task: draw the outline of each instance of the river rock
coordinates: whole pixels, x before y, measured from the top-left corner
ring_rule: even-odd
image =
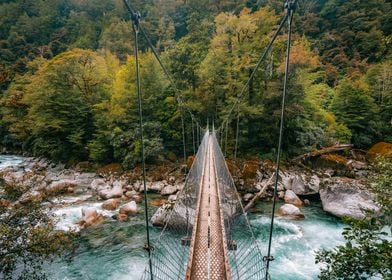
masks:
[[[246,202],[250,201],[254,196],[254,194],[250,193],[248,193],[243,196],[243,200]]]
[[[120,201],[119,199],[111,198],[113,199],[109,199],[104,202],[101,207],[103,208],[101,209],[109,210],[113,210],[117,209],[118,205],[119,206]]]
[[[138,210],[137,205],[135,201],[131,201],[131,202],[124,204],[120,209],[119,213],[121,214],[125,214],[129,216],[133,216],[137,214]]]
[[[144,197],[140,194],[138,193],[134,195],[130,198],[133,200],[137,202],[138,203],[142,201]]]
[[[320,182],[321,182],[320,178],[316,175],[312,175],[307,185],[309,189],[310,192],[318,193],[320,188]]]
[[[158,226],[164,226],[167,222],[168,226],[179,228],[180,227],[185,227],[189,224],[189,225],[193,225],[195,214],[195,210],[191,208],[186,208],[185,206],[178,204],[174,205],[171,203],[166,203],[159,208],[154,214],[151,219],[152,224]],[[188,212],[188,218],[186,217]],[[173,206],[175,207],[173,211]]]
[[[65,179],[63,180],[53,182],[46,188],[46,192],[48,195],[52,195],[65,192],[73,192],[70,190],[72,190],[77,186],[77,182],[74,180]]]
[[[169,195],[173,194],[177,192],[177,188],[176,186],[168,185],[166,186],[161,190],[160,194],[163,195]]]
[[[8,169],[5,171],[3,171],[3,179],[5,183],[5,184],[10,185],[23,183],[24,177],[25,172],[23,171],[15,171],[12,169]]]
[[[33,190],[25,193],[19,198],[18,202],[22,204],[24,204],[32,202],[41,202],[43,198],[43,194],[42,193],[35,190]]]
[[[114,187],[110,189],[106,189],[100,190],[98,191],[98,195],[103,199],[117,198],[121,198],[123,194],[123,192],[121,184],[117,184],[113,186]]]
[[[91,186],[91,184],[96,176],[96,174],[94,173],[78,173],[77,175],[76,173],[75,179],[78,185],[82,187],[87,187]]]
[[[303,203],[298,197],[292,190],[287,190],[285,194],[284,199],[285,203],[294,204],[292,205],[299,206],[303,206]]]
[[[299,208],[291,204],[284,204],[277,210],[277,214],[284,217],[291,219],[296,219],[294,220],[303,219],[304,217],[304,215]]]
[[[375,202],[375,198],[373,194],[368,191],[364,185],[357,180],[346,178],[333,178],[326,182],[325,182],[322,188],[320,188],[320,197],[322,202],[323,210],[338,217],[348,217],[356,219],[361,219],[365,217],[363,209],[368,209],[377,210],[379,209]]]
[[[100,224],[104,219],[102,215],[98,214],[98,212],[94,209],[86,208],[82,208],[82,218],[78,223],[81,229],[86,228],[91,226],[94,225]]]
[[[129,190],[127,191],[126,191],[124,195],[129,198],[131,198],[135,195],[139,193],[133,190]]]
[[[292,182],[293,178],[292,175],[289,174],[285,172],[281,171],[279,173],[278,187],[277,189],[278,191],[291,190],[292,186]],[[273,190],[273,186],[272,184],[272,188]]]
[[[104,179],[98,178],[96,179],[95,179],[91,182],[90,187],[93,190],[97,191],[102,188],[102,187],[106,185],[106,181]]]
[[[306,193],[306,188],[304,183],[301,177],[297,175],[292,178],[291,186],[291,190],[296,194],[298,195],[302,195]]]
[[[127,214],[123,214],[119,213],[116,217],[117,220],[123,222],[124,222],[128,221],[129,218]]]
[[[158,226],[163,227],[169,218],[172,211],[172,204],[170,203],[166,203],[157,209],[157,210],[151,218],[151,222],[154,226]]]
[[[157,193],[161,192],[165,185],[162,181],[158,181],[156,182],[149,182],[147,187],[149,192],[153,192]],[[142,191],[144,187],[142,183],[139,191]]]
[[[168,197],[168,201],[171,202],[175,202],[177,199],[177,195],[173,195],[175,194],[171,195]]]

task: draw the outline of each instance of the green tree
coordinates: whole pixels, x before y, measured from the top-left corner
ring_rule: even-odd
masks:
[[[128,56],[127,63],[119,68],[115,77],[109,102],[105,100],[96,106],[97,111],[97,115],[100,115],[96,124],[97,128],[94,138],[89,142],[90,156],[93,160],[102,161],[112,160],[123,163],[127,167],[133,166],[136,163],[140,162],[140,152],[141,144],[139,138],[139,124],[135,65],[136,61],[134,56]],[[146,158],[150,160],[156,159],[162,156],[163,146],[162,139],[165,137],[170,138],[167,131],[173,112],[170,107],[166,107],[168,97],[173,93],[166,91],[167,84],[163,79],[162,73],[152,53],[145,53],[140,56],[140,66],[142,90],[142,100],[144,115],[145,130]]]
[[[65,233],[54,229],[54,218],[38,203],[29,202],[22,204],[17,207],[9,207],[14,203],[25,193],[26,189],[20,186],[15,185],[11,186],[3,186],[3,191],[0,197],[0,279],[9,280],[17,279],[21,280],[28,279],[48,279],[43,267],[45,263],[50,262],[59,257],[65,257],[75,249],[75,241],[76,234],[72,232]]]
[[[93,52],[76,49],[64,53],[47,62],[36,74],[31,84],[27,87],[24,102],[29,105],[28,113],[26,117],[32,125],[29,130],[30,134],[27,140],[34,154],[48,157],[55,160],[87,160],[88,153],[87,144],[91,139],[94,132],[94,118],[93,107],[108,96],[108,91],[111,80],[110,70],[104,58]]]
[[[371,93],[379,109],[379,114],[381,121],[380,130],[384,141],[392,141],[392,63],[390,59],[382,63],[377,64],[369,68],[366,75],[366,80],[370,87]]]
[[[345,244],[337,247],[332,250],[322,250],[317,253],[316,262],[324,265],[320,274],[320,279],[371,279],[372,277],[386,279],[391,279],[392,275],[392,255],[391,257],[392,244],[391,240],[392,234],[391,230],[392,218],[392,163],[391,159],[381,159],[377,164],[378,175],[375,181],[375,186],[372,190],[375,192],[377,201],[380,206],[380,210],[376,212],[369,212],[366,218],[360,221],[351,221],[350,226],[344,230],[343,235],[346,240]]]
[[[336,116],[338,121],[346,125],[352,131],[352,143],[359,147],[367,147],[380,137],[378,133],[379,126],[378,113],[378,109],[367,87],[367,85],[360,81],[351,81],[347,79],[342,81],[337,90],[331,104],[331,110]]]

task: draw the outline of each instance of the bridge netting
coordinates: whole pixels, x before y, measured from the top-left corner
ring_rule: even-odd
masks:
[[[150,262],[143,274],[142,279],[186,279],[186,275],[190,253],[193,228],[196,219],[199,195],[203,182],[203,174],[208,148],[211,150],[216,172],[216,183],[219,189],[219,197],[225,236],[224,240],[227,244],[227,256],[230,272],[230,279],[265,279],[266,265],[261,249],[254,235],[248,218],[236,189],[233,179],[228,169],[222,152],[217,140],[215,132],[206,131],[200,145],[191,168],[187,176],[184,187],[178,194],[175,204],[166,204],[159,210],[164,218],[164,225],[160,236],[153,243]],[[210,242],[214,242],[213,238]]]

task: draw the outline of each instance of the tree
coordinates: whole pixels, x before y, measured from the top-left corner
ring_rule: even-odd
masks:
[[[26,141],[30,146],[34,155],[41,155],[56,160],[87,160],[88,153],[87,144],[91,139],[94,132],[94,118],[93,107],[108,96],[108,90],[111,82],[109,66],[103,57],[91,51],[77,49],[64,53],[47,62],[37,73],[32,82],[26,89],[24,101],[29,107],[26,119],[33,124],[29,129],[29,136]]]
[[[98,116],[96,124],[97,129],[93,139],[89,142],[90,154],[90,158],[97,161],[104,162],[112,160],[123,163],[125,167],[130,167],[141,161],[140,152],[141,144],[139,138],[139,124],[138,107],[135,66],[136,61],[134,56],[128,56],[127,63],[119,68],[113,81],[112,92],[109,100],[104,100],[96,106],[96,111]],[[146,158],[150,160],[159,158],[162,154],[163,146],[162,140],[170,118],[167,114],[172,112],[169,107],[165,107],[165,101],[170,93],[166,91],[167,84],[163,79],[162,73],[152,53],[148,53],[140,55],[140,69],[142,89],[142,100],[144,115],[145,132]]]
[[[370,87],[371,94],[375,101],[379,109],[379,115],[381,120],[380,131],[384,140],[388,141],[392,141],[392,60],[388,60],[380,64],[376,64],[369,68],[366,74],[366,80]]]
[[[380,210],[376,212],[371,212],[367,213],[367,217],[360,221],[350,221],[350,227],[346,228],[343,233],[346,243],[331,250],[322,250],[317,253],[316,262],[324,265],[320,274],[320,279],[369,279],[373,278],[391,279],[392,275],[392,258],[391,254],[392,246],[391,238],[392,210],[392,163],[391,159],[380,159],[376,166],[378,172],[373,189],[376,195],[376,199],[380,206]]]
[[[13,206],[16,201],[26,192],[26,188],[16,185],[4,186],[0,199],[0,279],[9,280],[17,279],[21,280],[28,279],[48,279],[43,268],[44,263],[50,262],[54,260],[58,257],[65,257],[75,249],[76,244],[74,241],[76,235],[72,232],[65,233],[54,229],[54,219],[39,203],[29,202],[21,204],[17,207]]]
[[[352,143],[359,147],[366,147],[372,144],[375,140],[379,138],[378,129],[379,124],[378,115],[378,109],[368,89],[366,84],[360,81],[351,81],[347,79],[342,81],[337,90],[331,104],[331,110],[336,115],[337,121],[346,125],[352,131]]]

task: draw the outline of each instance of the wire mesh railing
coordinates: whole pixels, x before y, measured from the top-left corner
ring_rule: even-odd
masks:
[[[243,280],[248,279],[265,279],[265,263],[261,249],[254,235],[246,213],[244,210],[241,199],[237,191],[232,177],[229,171],[224,157],[215,134],[213,131],[212,149],[214,150],[214,157],[218,183],[220,190],[220,196],[222,211],[224,218],[226,237],[228,244],[228,256],[232,279],[239,279]]]
[[[199,192],[201,185],[202,175],[207,148],[208,132],[204,135],[193,163],[186,179],[184,187],[177,196],[176,203],[172,205],[172,209],[165,209],[166,213],[163,230],[153,246],[153,251],[151,255],[152,261],[152,272],[148,265],[141,279],[185,279],[188,257],[189,256],[191,236],[194,224]]]
[[[225,230],[228,252],[227,252],[231,277],[232,280],[265,279],[265,262],[258,243],[255,237],[232,178],[217,140],[215,133],[206,132],[204,136],[186,180],[184,188],[179,193],[175,204],[161,211],[166,211],[163,229],[159,237],[153,244],[154,249],[151,254],[152,271],[148,265],[141,279],[185,279],[188,263],[194,222],[196,218],[198,199],[202,184],[203,171],[206,159],[209,137],[213,138],[208,149],[212,149],[216,175],[219,191],[221,211]]]

